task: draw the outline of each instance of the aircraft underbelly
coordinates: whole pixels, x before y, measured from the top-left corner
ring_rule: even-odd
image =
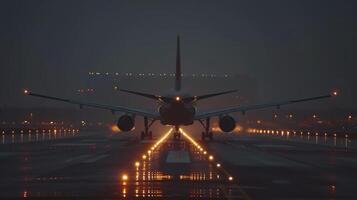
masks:
[[[179,108],[169,108],[171,109],[166,109],[160,113],[161,115],[161,123],[164,125],[189,125],[193,124],[193,121],[194,113],[190,112],[190,110]]]

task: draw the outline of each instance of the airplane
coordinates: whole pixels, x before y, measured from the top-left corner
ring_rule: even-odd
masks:
[[[175,127],[174,135],[174,139],[180,139],[180,126],[186,126],[191,125],[197,120],[202,126],[204,130],[201,135],[202,140],[208,139],[213,140],[213,134],[210,130],[210,121],[212,117],[218,117],[220,129],[224,132],[232,132],[236,126],[236,120],[229,114],[242,112],[243,116],[247,111],[263,109],[273,107],[279,108],[284,105],[316,100],[337,96],[337,92],[335,91],[329,94],[318,96],[280,101],[262,104],[244,105],[240,105],[218,109],[205,111],[197,111],[196,104],[200,100],[236,92],[236,90],[229,90],[220,92],[201,95],[191,95],[184,93],[181,89],[182,76],[181,67],[180,44],[180,37],[177,35],[176,69],[174,87],[174,91],[170,94],[164,96],[123,89],[119,89],[120,91],[155,100],[159,102],[158,110],[154,112],[130,107],[100,104],[95,103],[78,101],[35,93],[25,89],[24,92],[27,95],[79,105],[80,108],[87,107],[91,107],[108,110],[113,113],[118,112],[124,113],[118,118],[117,125],[120,130],[126,132],[133,130],[135,123],[135,119],[136,115],[140,116],[144,118],[144,129],[141,133],[141,139],[152,139],[152,133],[149,129],[155,121],[160,121],[162,125],[167,125]]]

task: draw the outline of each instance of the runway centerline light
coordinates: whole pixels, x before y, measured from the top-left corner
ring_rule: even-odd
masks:
[[[210,159],[212,161],[214,158],[211,154],[209,157],[209,161]]]
[[[137,162],[135,162],[135,166],[138,167],[140,166],[140,164],[137,160]]]
[[[125,181],[129,180],[128,179],[128,175],[127,174],[123,174],[122,176],[122,180]]]

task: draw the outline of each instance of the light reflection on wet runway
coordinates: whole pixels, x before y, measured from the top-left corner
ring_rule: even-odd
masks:
[[[121,196],[125,198],[128,197],[174,197],[176,196],[218,198],[224,197],[230,189],[228,187],[234,183],[226,184],[234,180],[229,174],[220,164],[216,162],[212,156],[191,138],[185,138],[180,140],[170,140],[168,136],[154,145],[141,157],[140,161],[136,161],[133,165],[132,169],[127,174],[125,173],[121,176],[120,187]],[[173,151],[188,152],[191,159],[189,163],[168,163],[166,159],[167,153]],[[182,157],[177,160],[184,160]]]

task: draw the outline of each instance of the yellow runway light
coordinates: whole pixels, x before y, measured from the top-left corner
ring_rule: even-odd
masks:
[[[127,174],[123,174],[122,176],[122,180],[125,181],[129,180],[128,179],[128,175]]]
[[[138,167],[140,166],[140,163],[139,162],[135,162],[135,166]]]

